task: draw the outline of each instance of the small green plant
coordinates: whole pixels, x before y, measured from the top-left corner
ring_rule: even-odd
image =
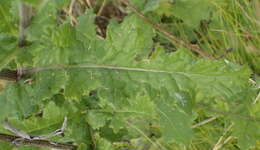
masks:
[[[89,9],[87,4],[83,9],[83,1],[78,1],[78,10],[82,8],[83,12],[74,16],[67,8],[71,8],[75,1],[65,0],[56,0],[37,2],[26,0],[2,0],[0,4],[0,17],[4,19],[0,23],[0,59],[1,77],[8,76],[13,80],[5,84],[0,94],[0,123],[3,124],[6,118],[16,127],[33,135],[39,135],[51,132],[60,127],[66,115],[68,119],[64,137],[54,137],[49,140],[64,143],[72,142],[79,150],[145,150],[220,149],[224,147],[228,149],[247,149],[255,147],[260,135],[260,127],[259,104],[256,98],[260,87],[251,79],[252,71],[257,70],[259,60],[247,59],[250,54],[244,53],[241,58],[247,65],[239,65],[235,63],[237,59],[226,59],[238,55],[226,56],[224,51],[231,45],[230,38],[225,34],[215,33],[214,27],[220,27],[226,31],[236,25],[233,20],[229,20],[222,26],[224,18],[234,17],[240,13],[234,9],[234,14],[228,13],[227,4],[240,8],[241,4],[234,1],[211,2],[206,0],[190,1],[179,0],[173,1],[152,0],[148,1],[133,0],[128,3],[124,1],[106,1],[100,4],[114,3],[123,7],[128,13],[121,22],[111,19],[106,29],[106,37],[102,37],[96,33],[98,27],[96,23],[98,5]],[[19,47],[19,15],[18,6],[22,3],[32,6],[35,12],[29,25],[26,29],[26,44]],[[0,149],[8,150],[13,148],[12,143],[0,142]],[[168,40],[172,40],[162,27],[178,37],[171,46]],[[201,48],[208,55],[210,59],[199,56]],[[42,149],[20,145],[19,149]],[[5,128],[0,127],[0,133],[9,133]],[[244,39],[239,39],[244,42],[237,46],[245,46]],[[256,57],[260,56],[255,53],[249,56]],[[214,24],[207,24],[210,19]],[[192,15],[186,14],[189,9]],[[259,39],[252,40],[259,43]],[[149,21],[144,15],[149,16]],[[191,51],[194,47],[195,52]]]

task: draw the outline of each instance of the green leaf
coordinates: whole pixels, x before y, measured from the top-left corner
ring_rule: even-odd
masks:
[[[137,95],[137,96],[134,100],[130,101],[129,100],[129,105],[124,108],[122,108],[123,110],[135,113],[139,113],[145,116],[146,116],[150,117],[155,115],[155,110],[156,106],[155,105],[150,99],[148,96],[143,96]]]
[[[118,114],[120,115],[115,115],[111,120],[109,127],[112,128],[114,133],[118,133],[120,130],[125,128],[126,124],[124,118],[125,120],[124,115],[122,115]]]
[[[28,5],[36,6],[42,3],[41,2],[41,1],[27,0],[19,0],[19,1]]]
[[[92,130],[90,126],[87,123],[85,119],[84,115],[77,115],[76,117],[75,115],[73,119],[71,119],[70,124],[71,126],[66,130],[70,130],[66,132],[68,137],[71,138],[68,140],[72,140],[79,145],[83,145],[82,144],[89,146],[92,144],[93,137],[92,136]]]
[[[89,111],[87,114],[87,120],[89,124],[90,124],[93,129],[98,129],[104,126],[105,126],[106,122],[109,120],[111,115],[110,115],[107,113],[97,112],[93,110],[94,111]]]
[[[89,40],[95,39],[94,37],[96,36],[96,32],[95,28],[96,28],[94,23],[95,19],[95,15],[91,11],[87,11],[85,14],[79,17],[79,22],[76,26],[76,30],[78,31],[77,34],[82,35]]]
[[[148,122],[154,119],[155,119],[156,111],[155,113],[156,106],[150,98],[146,96],[143,96],[137,95],[137,97],[132,99],[128,101],[130,103],[127,105],[122,105],[122,108],[118,108],[115,110],[111,109],[113,110],[115,114],[111,117],[111,121],[109,127],[111,127],[113,129],[114,133],[118,133],[121,129],[124,129],[127,125],[128,127],[127,122],[131,121],[132,122],[142,122],[143,125],[146,126]],[[143,122],[145,119],[145,123]]]
[[[0,33],[4,33],[13,35],[17,33],[17,29],[18,30],[16,26],[19,18],[17,14],[18,14],[18,9],[17,1],[1,0],[0,5],[0,16],[2,19],[1,18],[0,29]]]
[[[192,26],[193,27],[197,27],[200,23],[201,20],[205,20],[209,19],[210,14],[210,10],[211,12],[213,6],[212,5],[208,0],[195,0],[197,1],[189,0],[179,0],[174,3],[172,7],[172,11],[176,17],[183,19],[185,23]]]
[[[32,81],[36,84],[34,85],[36,94],[39,99],[45,99],[50,98],[55,94],[59,93],[60,90],[65,87],[66,82],[67,78],[64,71],[60,71],[53,70],[51,71],[46,71],[40,72],[36,74],[36,78],[35,81]]]
[[[146,12],[153,11],[159,7],[160,1],[161,0],[150,0],[148,1],[147,1],[144,7],[144,12]]]
[[[143,9],[146,2],[147,1],[139,0],[131,0],[130,3],[134,6],[136,6],[134,7],[140,10],[142,10]]]
[[[122,138],[128,134],[127,130],[124,129],[119,131],[118,133],[114,133],[112,129],[107,126],[105,126],[101,128],[100,131],[100,136],[105,139],[112,143],[113,142],[118,142],[122,140]]]
[[[32,87],[32,86],[22,83],[25,81],[21,81],[17,83],[13,83],[9,85],[8,86],[5,90],[6,90],[6,101],[9,101],[13,103],[13,108],[14,110],[20,118],[24,118],[28,117],[37,111],[38,107],[38,105],[42,102],[38,100],[37,101],[35,94],[34,96],[34,91]]]
[[[5,119],[7,117],[10,115],[14,115],[12,113],[16,112],[15,111],[13,108],[13,102],[6,98],[6,96],[2,93],[0,93],[0,106],[5,106],[1,109],[0,110],[0,123],[2,123]]]
[[[42,118],[36,117],[31,117],[31,119],[21,121],[14,117],[11,117],[8,119],[12,125],[19,129],[23,130],[29,133],[34,134],[36,135],[49,133],[56,129],[60,128],[63,122],[67,112],[66,111],[59,108],[53,103],[49,103],[43,111],[43,114]]]
[[[97,143],[97,150],[115,150],[112,145],[111,143],[104,139],[100,138]]]
[[[165,104],[159,104],[158,113],[160,115],[160,119],[159,123],[161,127],[162,133],[162,137],[169,143],[174,141],[180,143],[187,145],[190,144],[193,136],[191,128],[191,120],[192,118],[186,114],[180,111],[170,107]]]
[[[67,23],[60,25],[57,29],[56,27],[56,32],[53,33],[53,35],[52,39],[51,39],[54,45],[54,46],[62,48],[70,47],[70,46],[75,44],[76,35],[75,33],[75,29],[73,28],[72,27],[69,23]]]
[[[122,24],[119,25],[115,23],[109,25],[108,30],[108,35],[106,39],[106,43],[105,47],[107,51],[106,57],[105,58],[105,62],[109,60],[112,64],[116,64],[119,65],[119,63],[123,65],[125,65],[130,61],[135,59],[138,60],[142,59],[148,55],[149,51],[152,46],[152,38],[154,34],[153,30],[150,25],[142,20],[136,16],[132,15],[134,16],[127,17]]]
[[[240,148],[244,150],[252,148],[256,145],[256,141],[259,139],[260,135],[260,129],[259,127],[260,123],[258,121],[254,121],[250,120],[251,121],[245,120],[236,119],[235,121],[234,119],[235,125],[235,133],[234,131],[233,135],[238,138],[238,144]]]
[[[125,17],[123,21],[118,23],[113,20],[110,21],[105,39],[98,38],[96,34],[95,16],[93,12],[87,11],[84,15],[77,17],[79,22],[76,26],[72,26],[66,21],[62,23],[58,21],[59,17],[59,9],[67,5],[67,1],[44,1],[38,9],[28,30],[28,40],[32,42],[31,46],[27,48],[28,52],[21,55],[11,55],[18,58],[11,64],[24,67],[33,66],[40,70],[27,76],[33,79],[31,84],[24,82],[27,77],[23,77],[19,82],[10,83],[0,95],[0,106],[5,105],[0,114],[0,121],[7,117],[17,127],[36,134],[47,133],[60,127],[65,116],[68,116],[68,126],[65,137],[54,137],[51,141],[67,142],[72,141],[78,145],[81,145],[81,149],[118,149],[115,145],[122,144],[126,139],[130,146],[132,141],[141,141],[139,149],[151,145],[154,150],[157,144],[169,149],[187,149],[191,141],[199,139],[198,135],[203,135],[204,130],[196,130],[194,136],[191,127],[193,121],[214,113],[199,109],[196,104],[206,104],[218,110],[230,110],[227,116],[222,116],[234,122],[235,128],[232,135],[237,137],[240,148],[248,148],[255,144],[255,139],[259,138],[258,133],[253,134],[252,129],[238,131],[247,127],[256,128],[258,123],[252,122],[248,123],[234,119],[234,113],[238,116],[242,114],[256,117],[258,113],[250,107],[256,92],[248,82],[251,72],[246,66],[237,65],[226,60],[218,60],[214,61],[196,58],[190,50],[179,48],[176,52],[166,53],[162,46],[155,46],[155,33],[153,28],[142,19],[132,14]],[[212,8],[211,2],[204,0],[195,1],[181,0],[174,3],[167,2],[167,7],[157,1],[136,1],[130,1],[143,11],[153,15],[154,9],[160,9],[163,13],[165,6],[167,15],[178,17],[190,26],[189,29],[197,27],[201,19],[207,19]],[[4,50],[0,57],[4,59],[15,49],[15,39],[12,35],[16,32],[9,34],[11,30],[1,35],[0,41],[5,44],[0,46]],[[222,127],[221,117],[215,127]],[[213,143],[202,141],[203,145],[209,145]],[[220,135],[213,133],[207,136]],[[249,141],[246,137],[252,137]],[[197,148],[197,144],[191,143]],[[207,124],[206,128],[212,124]]]
[[[83,143],[79,145],[77,150],[88,150],[87,147],[87,145]]]
[[[90,71],[79,69],[73,69],[70,71],[68,71],[68,82],[66,83],[65,90],[65,95],[66,97],[79,100],[81,98],[82,94],[89,92],[91,90],[96,88],[98,84],[96,80],[94,79],[96,79],[95,75],[98,75],[99,77],[98,73],[92,73],[91,69]]]
[[[30,25],[27,29],[27,39],[30,41],[41,41],[38,43],[43,43],[48,44],[45,42],[50,41],[51,37],[53,37],[53,34],[57,26],[57,20],[56,16],[57,14],[56,1],[49,1],[47,2],[42,4],[40,8],[37,12],[35,16],[34,16]]]
[[[56,7],[60,9],[65,7],[69,5],[70,1],[71,0],[58,0],[60,1],[55,1]]]
[[[185,24],[193,28],[195,28],[199,27],[201,21],[204,20],[209,20],[211,16],[210,17],[211,13],[214,13],[216,4],[217,5],[222,5],[222,1],[217,0],[219,1],[213,0],[215,1],[203,0],[177,0],[173,2],[167,1],[162,1],[156,11],[158,14],[163,15],[163,14],[167,16],[174,16],[184,21]]]
[[[11,144],[2,142],[0,144],[1,148],[5,149],[6,150],[12,150],[12,148]]]
[[[16,48],[16,43],[17,45],[16,38],[7,34],[0,34],[0,51],[1,49],[0,58],[0,69],[6,65],[11,61],[19,54],[20,50]]]
[[[130,3],[136,8],[140,10],[145,13],[153,11],[159,7],[160,3],[161,0],[151,0],[147,1],[143,0],[131,0]]]
[[[35,60],[35,65],[46,66],[46,65],[55,64],[55,65],[60,64],[65,64],[69,63],[70,50],[69,50],[75,43],[76,38],[75,29],[74,29],[67,23],[68,24],[64,24],[56,28],[53,28],[54,32],[50,34],[51,38],[44,42],[48,42],[48,47],[39,47],[39,48],[35,50],[34,54],[36,55]]]

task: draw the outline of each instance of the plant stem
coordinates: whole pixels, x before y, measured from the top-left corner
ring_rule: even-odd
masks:
[[[31,140],[25,139],[18,143],[25,146],[26,145],[40,147],[45,147],[57,149],[68,150],[76,150],[77,148],[78,147],[74,145],[61,143],[53,142],[45,140]],[[16,139],[21,137],[6,134],[0,133],[0,141],[2,141],[11,143]]]
[[[205,58],[212,59],[212,60],[215,59],[214,57],[210,56],[207,54],[202,50],[197,46],[199,45],[193,45],[184,40],[181,39],[175,36],[164,29],[158,24],[155,23],[148,18],[146,16],[133,6],[126,0],[118,0],[120,1],[128,7],[136,14],[145,21],[149,23],[154,28],[169,38],[174,41],[178,44],[185,47],[190,49],[196,52]]]
[[[104,8],[105,8],[106,4],[106,0],[103,0],[103,1],[98,11],[97,16],[101,16],[102,13]]]
[[[219,139],[215,145],[212,150],[217,150],[221,148],[224,144],[221,144],[221,143],[224,138],[224,137],[227,133],[228,132],[229,132],[234,125],[235,124],[231,124],[224,132],[223,134]],[[230,137],[228,138],[229,140],[225,140],[226,143],[230,140]]]
[[[33,8],[30,6],[23,3],[20,3],[19,6],[20,23],[19,24],[19,33],[18,46],[21,47],[25,46],[26,44],[26,37],[25,30],[29,25],[31,23],[31,19],[33,15]]]
[[[213,116],[215,117],[212,117],[203,121],[196,124],[191,127],[192,128],[196,128],[203,125],[215,120],[216,118],[217,120],[218,116]]]

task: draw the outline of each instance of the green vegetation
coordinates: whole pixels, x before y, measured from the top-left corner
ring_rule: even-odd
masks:
[[[16,127],[32,134],[42,134],[51,132],[60,127],[66,115],[68,119],[68,125],[65,131],[65,137],[57,136],[47,140],[65,143],[72,142],[81,150],[191,150],[225,149],[232,150],[260,149],[260,106],[259,101],[260,77],[260,1],[253,0],[129,0],[130,4],[122,0],[44,0],[40,1],[26,0],[0,0],[0,70],[7,69],[14,70],[19,68],[28,69],[25,74],[14,82],[0,81],[0,124],[7,120]],[[32,6],[34,14],[30,23],[26,30],[26,45],[19,46],[19,6],[22,3]],[[15,146],[6,142],[0,142],[0,149],[10,150]],[[47,149],[21,145],[18,149],[26,150]],[[12,134],[1,126],[0,126],[0,133]],[[178,38],[174,40],[171,35]],[[201,55],[201,50],[205,55]]]

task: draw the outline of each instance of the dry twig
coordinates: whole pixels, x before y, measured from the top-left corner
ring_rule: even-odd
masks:
[[[234,125],[235,124],[231,124],[224,132],[223,134],[219,139],[215,145],[212,150],[218,150],[219,149],[230,140],[228,137],[229,140],[226,139],[222,144],[220,143],[224,140],[223,139],[227,133],[228,132],[229,132]]]
[[[106,0],[103,0],[102,4],[99,9],[97,15],[98,16],[100,16],[101,15],[106,4]]]
[[[203,121],[196,124],[191,127],[192,128],[196,128],[203,125],[215,120],[216,118],[217,120],[218,116],[213,116],[215,117],[212,117]]]
[[[148,18],[146,16],[133,6],[126,0],[118,0],[120,1],[128,7],[136,14],[145,21],[149,23],[151,25],[157,30],[162,33],[169,38],[174,41],[178,44],[185,47],[190,49],[196,52],[202,56],[209,59],[216,59],[207,54],[196,45],[191,44],[186,41],[183,40],[173,35],[164,29],[158,24],[155,23]]]
[[[58,149],[67,150],[75,150],[78,148],[74,145],[61,143],[53,142],[45,140],[34,140],[24,139],[19,142],[19,144],[32,146],[41,147],[45,147]],[[6,134],[0,133],[0,141],[2,141],[12,143],[15,139],[20,138],[19,136],[15,136]]]

